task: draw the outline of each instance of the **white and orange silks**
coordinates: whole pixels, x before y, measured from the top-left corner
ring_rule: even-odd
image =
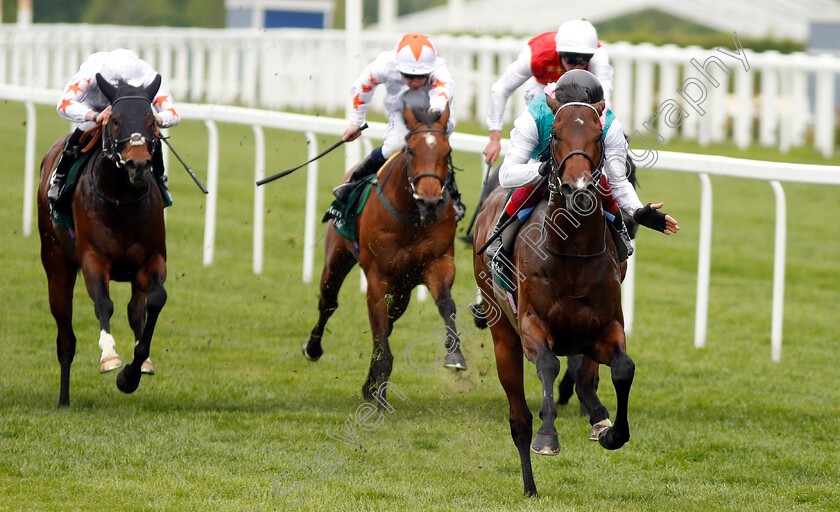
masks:
[[[405,137],[408,131],[403,118],[404,95],[410,90],[397,67],[396,58],[398,51],[403,50],[399,43],[394,50],[383,52],[372,62],[366,66],[351,88],[353,107],[349,120],[352,125],[361,126],[365,121],[366,114],[377,86],[385,85],[385,93],[384,103],[388,113],[388,126],[385,133],[382,153],[386,159],[405,145]],[[419,89],[428,95],[430,109],[443,111],[453,98],[454,90],[454,82],[444,60],[438,56],[425,84]],[[420,55],[426,45],[434,49],[431,41],[424,37],[410,40],[415,47],[408,48]],[[447,135],[451,134],[455,125],[454,117],[451,113],[447,127]]]
[[[94,76],[98,73],[115,86],[118,80],[122,80],[135,87],[150,85],[158,73],[147,63],[141,59],[132,51],[125,49],[117,49],[112,51],[95,53],[82,63],[79,69],[71,78],[66,85],[56,108],[58,114],[63,118],[75,124],[75,128],[85,131],[94,127],[96,123],[85,119],[86,114],[92,110],[98,112],[108,107],[110,103],[99,88]],[[159,125],[164,128],[176,125],[180,122],[180,117],[174,107],[174,102],[167,88],[161,85],[152,103],[153,109],[162,121]]]

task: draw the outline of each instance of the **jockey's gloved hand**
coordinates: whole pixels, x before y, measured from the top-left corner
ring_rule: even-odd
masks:
[[[548,175],[551,171],[552,166],[550,161],[546,160],[541,163],[538,171],[540,176],[544,176]]]
[[[660,232],[664,232],[666,227],[666,214],[652,208],[651,207],[651,203],[649,203],[643,207],[636,210],[633,215],[634,220],[639,224]]]

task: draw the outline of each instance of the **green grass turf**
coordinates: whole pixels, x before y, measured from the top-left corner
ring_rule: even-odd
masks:
[[[554,458],[532,456],[540,499],[523,500],[519,462],[509,433],[507,401],[497,379],[489,331],[474,331],[463,336],[469,371],[415,375],[403,361],[405,348],[417,337],[428,338],[442,324],[433,303],[413,301],[390,338],[395,361],[392,379],[407,399],[389,395],[394,408],[374,431],[355,430],[361,446],[354,450],[329,438],[335,433],[347,437],[345,422],[363,402],[359,390],[369,367],[371,340],[363,295],[358,292],[358,270],[351,273],[324,338],[325,355],[317,364],[304,360],[299,349],[315,321],[324,227],[320,227],[315,284],[301,282],[304,171],[266,186],[267,228],[265,270],[258,276],[251,273],[253,136],[249,127],[220,125],[221,161],[215,262],[202,266],[204,198],[173,158],[169,171],[175,203],[168,211],[168,297],[151,348],[158,375],[143,378],[136,393],[124,396],[114,385],[115,374],[98,374],[98,326],[80,277],[74,303],[77,352],[71,376],[71,408],[56,410],[59,370],[37,235],[22,237],[24,108],[20,104],[2,103],[0,215],[2,278],[0,342],[0,510],[65,510],[280,511],[300,500],[298,510],[443,510],[808,511],[840,509],[839,389],[835,363],[840,357],[836,326],[840,292],[840,205],[837,187],[786,185],[789,227],[783,357],[778,364],[769,360],[774,215],[772,190],[765,182],[714,177],[714,222],[708,346],[700,351],[693,347],[700,181],[688,173],[641,170],[642,201],[662,200],[683,229],[669,238],[644,229],[638,236],[635,327],[627,346],[638,367],[629,408],[632,440],[613,453],[587,440],[588,423],[577,415],[577,399],[556,418],[562,451]],[[267,175],[306,160],[304,136],[267,130]],[[200,122],[185,122],[171,131],[173,145],[203,178],[207,159],[206,130]],[[121,356],[130,358],[132,341],[125,314],[129,287],[115,282],[113,330]],[[462,306],[475,288],[469,247],[457,242],[454,299]],[[476,205],[481,170],[476,157],[458,154],[459,183],[469,207]],[[46,108],[39,108],[37,159],[69,127]],[[343,167],[340,154],[322,159],[318,210],[325,209]],[[313,469],[310,483],[293,474],[296,463],[314,466],[319,447],[330,440],[336,446],[334,471]],[[662,149],[707,151],[753,158],[790,159],[764,148],[742,152],[723,146],[703,149],[680,141]],[[535,417],[541,392],[532,364],[526,363],[526,394]],[[600,385],[601,400],[614,412],[616,399],[605,367]],[[807,150],[796,161],[826,162]],[[293,485],[285,498],[273,492]]]

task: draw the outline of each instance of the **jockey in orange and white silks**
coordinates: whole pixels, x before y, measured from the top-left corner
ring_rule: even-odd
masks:
[[[93,127],[97,123],[92,119],[109,106],[109,102],[97,85],[95,75],[99,73],[114,86],[120,79],[135,87],[150,85],[158,73],[134,52],[126,49],[117,49],[109,52],[98,52],[93,54],[81,64],[80,68],[68,82],[57,105],[57,113],[84,131]],[[174,107],[174,102],[167,88],[161,84],[152,104],[156,113],[157,123],[160,127],[170,127],[180,123],[180,117]]]
[[[525,95],[526,105],[543,92],[543,88],[548,84],[556,82],[566,71],[573,69],[585,69],[594,74],[601,82],[607,107],[610,108],[610,97],[612,88],[613,70],[606,51],[598,41],[596,29],[586,20],[571,20],[562,24],[557,30],[543,33],[531,39],[514,62],[510,64],[502,75],[491,87],[490,104],[486,121],[490,135],[490,141],[484,151],[486,163],[492,163],[498,158],[500,150],[500,142],[504,111],[508,99],[516,89],[525,84]]]
[[[56,107],[58,115],[75,124],[75,130],[67,140],[50,179],[50,187],[47,194],[51,207],[66,205],[72,186],[68,186],[68,193],[62,194],[69,170],[79,154],[78,146],[83,133],[100,123],[107,124],[111,111],[110,103],[97,84],[96,75],[101,74],[104,79],[116,86],[121,81],[135,87],[149,87],[159,74],[134,52],[126,49],[117,49],[112,51],[95,53],[89,56],[67,83]],[[177,125],[180,121],[180,117],[175,108],[173,99],[166,87],[161,84],[152,102],[157,126],[164,128]],[[153,169],[164,193],[166,206],[171,204],[164,174],[162,155],[159,140],[152,156]]]
[[[352,141],[360,135],[359,127],[363,124],[376,88],[382,84],[385,88],[384,104],[388,112],[388,125],[385,132],[383,145],[376,148],[361,161],[347,181],[332,190],[338,199],[346,200],[354,187],[361,179],[379,170],[390,156],[405,146],[405,138],[408,132],[403,115],[404,103],[407,93],[415,91],[428,94],[429,112],[439,114],[452,102],[454,91],[454,81],[443,59],[438,57],[436,49],[429,37],[423,34],[411,33],[403,36],[392,50],[381,53],[374,61],[366,66],[351,88],[353,107],[349,120],[350,124],[341,138],[345,141]],[[464,214],[464,208],[453,179],[450,192],[458,221]],[[451,109],[446,129],[447,137],[455,128],[455,119]]]
[[[382,153],[385,160],[405,145],[405,136],[408,132],[403,117],[403,97],[409,90],[419,90],[428,93],[430,110],[443,111],[452,100],[454,92],[454,82],[444,60],[438,56],[434,45],[427,36],[420,34],[407,34],[397,44],[393,50],[381,53],[373,62],[366,66],[351,88],[353,108],[349,121],[352,127],[359,127],[363,124],[376,88],[382,84],[385,88],[384,103],[388,113],[388,126],[386,130]],[[447,134],[451,134],[456,123],[451,113],[447,127]]]

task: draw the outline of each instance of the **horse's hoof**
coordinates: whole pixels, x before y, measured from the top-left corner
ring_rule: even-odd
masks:
[[[133,393],[137,389],[139,385],[140,379],[139,377],[135,380],[126,375],[127,367],[120,371],[116,379],[116,384],[119,390],[127,394]]]
[[[550,455],[552,456],[558,454],[560,450],[557,436],[546,435],[537,433],[531,446],[531,449],[534,453],[542,455]]]
[[[313,362],[319,360],[323,353],[323,349],[319,345],[315,346],[318,347],[311,352],[311,354],[308,350],[308,346],[311,340],[311,338],[302,344],[301,350],[306,359]]]
[[[112,356],[100,362],[100,367],[99,371],[103,374],[115,369],[121,368],[124,364],[122,360],[117,356]]]
[[[474,304],[469,306],[469,312],[473,315],[474,323],[478,329],[483,329],[487,328],[487,323],[482,304],[476,305]]]
[[[599,442],[602,447],[609,450],[615,450],[621,448],[629,439],[629,431],[620,432],[614,427],[610,427],[599,434]]]
[[[142,373],[150,375],[154,375],[155,371],[154,367],[150,359],[148,358],[142,363],[141,368],[141,373]]]
[[[601,436],[612,424],[609,418],[607,418],[595,424],[592,427],[589,438],[592,441],[599,441]]]
[[[460,351],[452,353],[448,353],[445,357],[444,362],[444,367],[459,370],[466,370],[467,368],[465,359],[462,353]]]

